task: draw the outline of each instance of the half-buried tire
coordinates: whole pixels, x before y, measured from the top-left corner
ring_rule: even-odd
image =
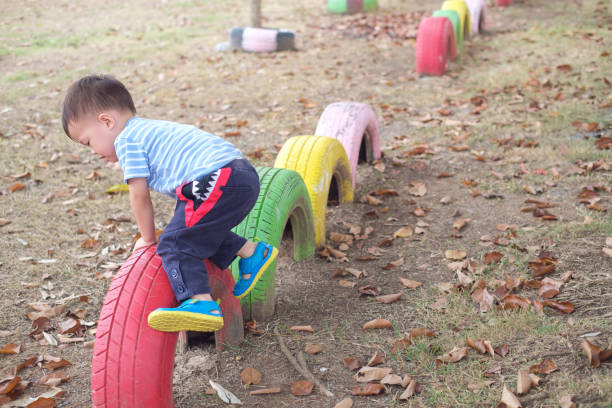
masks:
[[[375,113],[370,106],[364,103],[350,102],[340,102],[327,105],[319,120],[315,132],[315,136],[325,136],[337,139],[343,146],[347,154],[351,169],[353,189],[356,185],[357,166],[359,162],[371,162],[381,157],[378,123]]]
[[[178,333],[167,333],[151,329],[147,323],[148,314],[159,307],[176,307],[176,300],[160,258],[156,253],[156,246],[149,246],[134,252],[125,262],[111,283],[100,314],[93,351],[91,385],[93,406],[108,408],[173,408],[172,382],[175,351]],[[244,325],[239,301],[231,294],[235,282],[228,269],[223,271],[205,259],[213,298],[219,298],[225,326],[214,334],[219,351],[224,344],[236,345],[244,338]]]
[[[294,260],[302,260],[314,256],[314,239],[315,235],[312,208],[309,193],[301,176],[297,172],[279,168],[257,167],[260,180],[260,194],[254,207],[249,214],[233,231],[237,234],[249,239],[256,238],[271,244],[278,248],[281,242],[287,225],[289,224],[294,242]],[[242,311],[244,319],[266,320],[273,316],[275,303],[275,279],[276,261],[271,264],[250,293],[242,299]],[[234,261],[230,268],[235,278],[239,275],[238,261]]]
[[[338,203],[352,202],[354,193],[352,182],[351,169],[345,149],[339,141],[333,138],[321,136],[296,136],[287,140],[279,152],[273,166],[297,171],[303,178],[309,194],[312,205],[315,230],[315,246],[322,246],[325,242],[325,215],[328,202],[328,197],[337,198]]]
[[[461,30],[463,34],[463,41],[466,41],[471,35],[472,31],[471,27],[471,23],[470,12],[466,3],[462,0],[445,0],[441,7],[441,10],[455,10],[458,14],[460,19],[461,25]]]
[[[467,5],[470,12],[470,18],[472,33],[472,35],[480,33],[486,29],[486,7],[485,0],[465,0]]]
[[[94,345],[92,365],[92,403],[94,407],[116,408],[125,407],[173,408],[172,380],[177,333],[165,333],[151,329],[147,323],[147,316],[153,310],[159,307],[174,307],[176,301],[160,259],[156,254],[156,247],[152,246],[136,251],[123,265],[112,282],[105,298],[98,323]]]
[[[433,13],[433,17],[444,17],[448,18],[451,22],[453,27],[454,37],[456,41],[456,46],[457,50],[463,48],[463,33],[461,29],[461,24],[458,13],[454,10],[438,10]]]
[[[434,75],[443,75],[445,71],[448,58],[454,59],[456,55],[456,49],[453,29],[451,21],[445,17],[432,17],[421,20],[417,36],[416,53],[416,69],[419,74]]]

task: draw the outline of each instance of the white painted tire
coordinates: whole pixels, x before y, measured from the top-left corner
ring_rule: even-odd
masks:
[[[352,102],[339,102],[328,105],[319,119],[315,133],[316,136],[326,136],[339,140],[346,152],[350,163],[353,188],[355,187],[356,181],[357,166],[360,160],[370,162],[381,157],[378,123],[375,113],[370,106],[364,103]]]
[[[231,48],[236,49],[240,49],[249,52],[269,52],[289,50],[296,50],[295,33],[291,31],[268,28],[236,27],[230,31],[230,40]]]
[[[470,12],[472,35],[476,34],[486,29],[486,4],[485,0],[464,0],[466,3]]]

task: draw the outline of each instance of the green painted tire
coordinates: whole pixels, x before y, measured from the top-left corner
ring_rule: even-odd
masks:
[[[328,0],[328,11],[334,13],[343,14],[347,13],[347,0]]]
[[[371,11],[376,9],[378,5],[378,0],[363,0],[363,10],[366,11]]]
[[[237,226],[232,231],[248,239],[256,238],[271,244],[279,248],[286,227],[289,222],[294,242],[294,260],[299,261],[314,256],[314,240],[315,234],[312,208],[307,188],[301,176],[297,172],[286,169],[262,167],[257,167],[260,183],[260,192],[256,204],[247,217]],[[271,264],[250,293],[242,299],[243,319],[267,320],[274,314],[275,297],[275,262]],[[235,279],[239,277],[238,260],[234,260],[230,268]]]
[[[463,32],[461,29],[461,24],[460,19],[458,14],[455,10],[451,10],[447,9],[448,10],[438,10],[433,13],[433,17],[447,17],[451,22],[453,26],[455,37],[457,49],[463,48]]]

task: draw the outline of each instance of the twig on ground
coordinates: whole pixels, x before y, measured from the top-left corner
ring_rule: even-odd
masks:
[[[292,365],[301,375],[317,385],[319,392],[329,397],[335,396],[309,371],[306,365],[303,354],[301,356],[302,364],[298,363],[298,362],[285,345],[284,341],[277,328],[274,328],[274,333],[278,339],[279,344],[282,352],[287,358]],[[300,352],[297,357],[300,358]]]
[[[71,300],[78,299],[84,296],[91,296],[91,294],[89,293],[83,293],[81,294],[73,295],[57,300],[57,302],[62,303],[66,302]]]

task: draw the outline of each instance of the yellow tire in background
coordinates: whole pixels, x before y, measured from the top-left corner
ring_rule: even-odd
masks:
[[[464,0],[446,0],[442,5],[441,10],[455,10],[459,16],[461,31],[463,34],[463,39],[470,38],[472,33],[471,24],[470,12],[468,7]]]
[[[315,231],[315,246],[322,246],[325,242],[325,217],[330,191],[333,184],[332,194],[337,196],[339,203],[352,202],[354,193],[350,166],[347,155],[343,146],[337,139],[323,136],[296,136],[287,140],[278,154],[274,164],[274,168],[283,168],[296,171],[302,176],[310,196],[313,211]]]

